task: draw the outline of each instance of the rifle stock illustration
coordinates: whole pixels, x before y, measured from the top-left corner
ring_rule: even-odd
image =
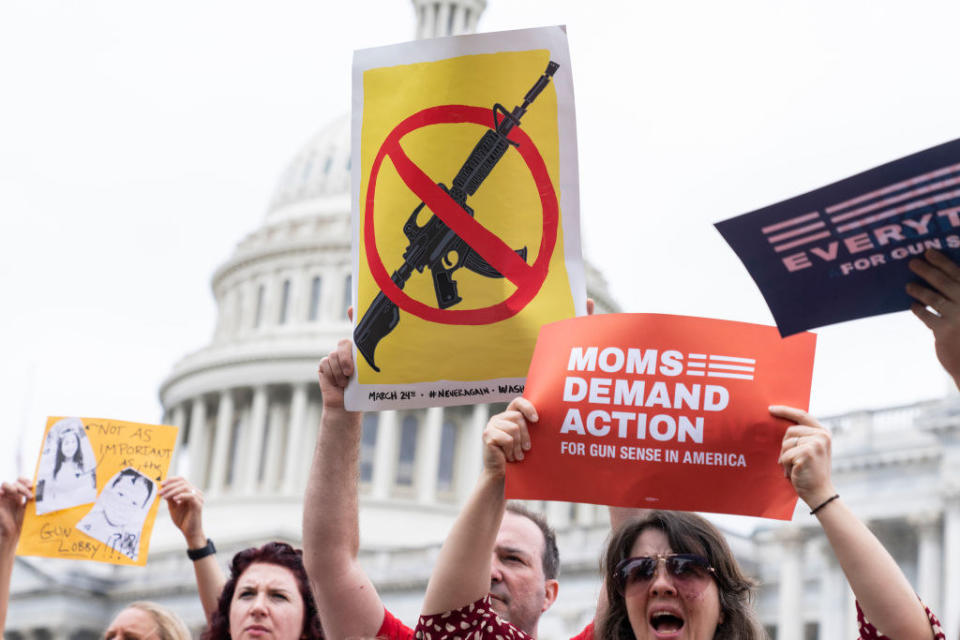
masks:
[[[403,264],[391,275],[391,279],[401,290],[415,270],[421,274],[426,267],[430,270],[439,309],[446,309],[462,301],[453,273],[462,267],[487,278],[503,278],[502,274],[473,249],[435,214],[422,226],[417,225],[417,218],[425,205],[422,201],[412,212],[403,227],[408,244],[403,254]],[[467,203],[467,197],[474,194],[510,147],[519,145],[507,137],[510,132],[517,125],[531,104],[549,83],[559,65],[550,60],[545,71],[525,95],[522,104],[509,111],[497,102],[492,109],[494,128],[486,131],[459,170],[449,187],[442,183],[437,183],[469,216],[474,217],[474,211]],[[378,343],[395,328],[399,321],[399,308],[390,298],[380,290],[358,323],[353,334],[356,347],[371,367],[379,373],[380,369],[375,363],[374,355]],[[521,259],[526,260],[528,250],[524,247],[514,251]],[[456,261],[450,259],[451,251],[456,253]]]

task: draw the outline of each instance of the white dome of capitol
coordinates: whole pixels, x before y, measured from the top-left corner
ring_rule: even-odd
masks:
[[[351,167],[350,140],[350,114],[345,114],[332,121],[313,136],[296,154],[281,175],[270,201],[265,221],[267,225],[308,215],[330,215],[349,212],[350,172]]]

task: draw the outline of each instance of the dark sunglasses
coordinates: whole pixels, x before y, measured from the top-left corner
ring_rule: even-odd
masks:
[[[655,556],[644,556],[627,558],[619,562],[615,570],[615,577],[621,592],[630,584],[637,583],[646,583],[653,579],[660,562],[664,563],[667,573],[674,579],[680,582],[691,583],[703,582],[715,576],[715,570],[710,564],[708,559],[695,554],[671,554],[665,555],[659,554]]]

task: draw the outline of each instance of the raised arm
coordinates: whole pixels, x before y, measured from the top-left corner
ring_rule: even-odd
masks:
[[[928,249],[924,254],[924,259],[915,259],[910,261],[909,268],[927,283],[928,287],[915,283],[908,283],[906,292],[918,301],[912,305],[911,310],[934,334],[935,348],[938,359],[960,390],[960,267],[943,254],[933,249]]]
[[[5,625],[10,595],[10,588],[16,548],[20,537],[27,502],[33,498],[32,486],[29,480],[25,478],[21,478],[14,482],[0,484],[0,635],[2,635]]]
[[[203,530],[202,521],[203,494],[183,477],[170,477],[162,483],[159,495],[166,500],[171,519],[184,536],[187,549],[203,553],[209,541]],[[199,595],[206,618],[209,622],[218,606],[218,601],[226,579],[214,553],[207,553],[193,562],[193,566]]]
[[[372,583],[358,562],[359,536],[357,479],[362,429],[362,413],[346,411],[343,400],[344,389],[354,369],[351,341],[341,340],[336,349],[321,361],[318,373],[323,402],[323,409],[315,453],[310,470],[304,503],[303,528],[304,564],[308,573],[326,636],[334,639],[377,636],[384,618],[384,607]]]
[[[787,429],[783,439],[779,461],[799,496],[815,513],[866,618],[885,636],[899,640],[931,640],[933,633],[927,615],[912,587],[894,560],[875,536],[849,509],[838,496],[831,480],[831,441],[829,432],[804,410],[782,406],[770,407],[771,414],[797,423]]]
[[[531,447],[527,423],[538,421],[536,410],[528,400],[521,397],[513,400],[504,412],[491,417],[484,432],[483,471],[472,494],[462,509],[441,549],[427,589],[422,611],[427,615],[459,609],[482,598],[489,592],[491,583],[491,560],[506,503],[504,494],[506,463],[523,460],[525,451]]]

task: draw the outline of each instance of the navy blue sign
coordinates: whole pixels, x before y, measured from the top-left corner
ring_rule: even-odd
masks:
[[[715,225],[740,258],[761,291],[783,336],[838,322],[907,309],[913,300],[903,290],[907,282],[916,279],[907,268],[907,262],[931,246],[960,261],[960,138],[867,171],[785,201],[719,223]]]

